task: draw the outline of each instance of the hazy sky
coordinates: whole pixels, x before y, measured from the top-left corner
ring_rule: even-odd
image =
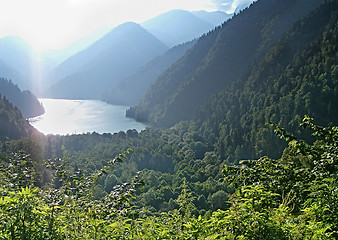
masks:
[[[253,0],[0,0],[0,38],[4,36],[11,35],[19,36],[25,39],[37,50],[62,48],[83,37],[93,34],[96,30],[109,29],[127,21],[142,22],[164,12],[174,9],[199,10],[220,10],[228,12],[233,12],[236,7],[240,2]]]

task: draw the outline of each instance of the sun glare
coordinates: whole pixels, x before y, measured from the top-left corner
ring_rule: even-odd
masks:
[[[22,0],[0,0],[0,37],[11,35],[20,36],[31,44],[35,51],[40,52],[49,49],[61,49],[101,28],[112,28],[126,21],[132,21],[140,23],[167,11],[174,9],[199,10],[203,9],[211,10],[211,0],[188,0],[184,1],[174,0],[146,0],[142,1],[136,0],[40,0],[32,0],[28,1]]]

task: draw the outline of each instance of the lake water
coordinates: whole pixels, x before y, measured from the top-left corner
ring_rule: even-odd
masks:
[[[55,99],[39,99],[42,103],[45,109],[45,114],[34,118],[28,119],[31,125],[44,134],[58,134],[62,135],[73,134],[78,134],[91,132],[104,133],[113,133],[121,131],[126,131],[129,129],[135,129],[138,131],[145,129],[146,125],[135,121],[135,120],[125,117],[127,106],[119,106],[113,105],[97,100],[77,100]]]

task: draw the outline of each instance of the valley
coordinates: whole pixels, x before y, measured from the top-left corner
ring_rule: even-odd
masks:
[[[338,0],[242,0],[232,2],[232,12],[171,10],[141,23],[126,22],[111,29],[97,39],[74,52],[58,64],[37,68],[28,46],[17,40],[0,39],[0,95],[0,238],[9,239],[336,239],[338,235],[337,195],[338,153]],[[219,6],[230,9],[224,0]]]

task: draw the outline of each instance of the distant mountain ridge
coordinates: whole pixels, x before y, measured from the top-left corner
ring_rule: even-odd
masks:
[[[183,39],[178,39],[172,44],[166,44],[169,45],[178,44],[178,45],[170,49],[165,53],[153,59],[135,72],[130,74],[127,78],[122,79],[115,87],[105,93],[103,99],[108,102],[113,104],[132,105],[136,104],[144,94],[149,86],[154,82],[157,77],[181,57],[184,55],[187,50],[195,44],[197,40],[195,40],[183,43],[180,42],[186,39],[190,40],[199,37],[225,21],[234,14],[227,14],[224,12],[218,11],[214,12],[198,11],[189,12],[182,10],[174,10],[160,15],[140,25],[147,26],[149,31],[156,30],[153,34],[156,35],[156,31],[160,29],[161,32],[167,36],[172,37],[176,37],[180,34],[184,35]],[[208,23],[208,29],[200,29],[200,22]],[[191,29],[192,26],[195,29]]]
[[[135,23],[128,22],[118,26],[102,38],[86,49],[68,59],[57,67],[49,76],[50,80],[56,84],[49,89],[45,94],[45,96],[56,98],[78,98],[82,99],[95,98],[100,98],[103,93],[108,89],[114,86],[117,82],[136,70],[150,60],[166,51],[168,48],[161,42],[139,25]]]
[[[87,98],[101,98],[103,93],[117,85],[121,81],[128,76],[133,74],[146,64],[151,60],[165,52],[169,48],[159,40],[157,35],[140,26],[147,26],[151,29],[161,29],[170,38],[164,37],[167,39],[183,34],[185,37],[171,43],[174,45],[178,45],[196,38],[212,29],[217,25],[231,16],[223,12],[208,12],[202,11],[190,13],[191,12],[180,10],[175,10],[170,12],[163,14],[140,25],[133,23],[125,23],[118,26],[99,40],[84,50],[67,59],[57,67],[44,79],[45,85],[53,85],[42,95],[46,97],[82,99]],[[116,99],[116,97],[105,94],[105,99]],[[148,35],[146,41],[144,35]],[[121,51],[125,48],[125,52]]]
[[[114,86],[124,78],[134,73],[151,60],[165,52],[169,48],[142,27],[143,34],[148,35],[146,40],[139,35],[141,27],[134,23],[126,23],[118,26],[90,45],[103,31],[99,32],[82,40],[63,50],[45,52],[38,56],[25,41],[17,37],[6,37],[0,39],[0,76],[10,79],[22,89],[29,89],[40,96],[62,98],[100,98],[103,93]],[[177,10],[166,14],[165,20],[162,25],[155,26],[164,30],[168,36],[178,36],[182,34],[186,34],[185,38],[176,41],[173,45],[179,45],[198,37],[226,20],[230,16],[223,12],[210,12],[200,11],[192,12]],[[135,52],[121,52],[123,48]],[[122,60],[127,57],[133,61]],[[55,67],[60,60],[64,61]],[[136,40],[137,36],[144,40]],[[76,54],[69,57],[72,52]],[[124,42],[123,38],[129,40]],[[162,21],[164,16],[161,16]],[[128,41],[134,39],[135,41]]]

